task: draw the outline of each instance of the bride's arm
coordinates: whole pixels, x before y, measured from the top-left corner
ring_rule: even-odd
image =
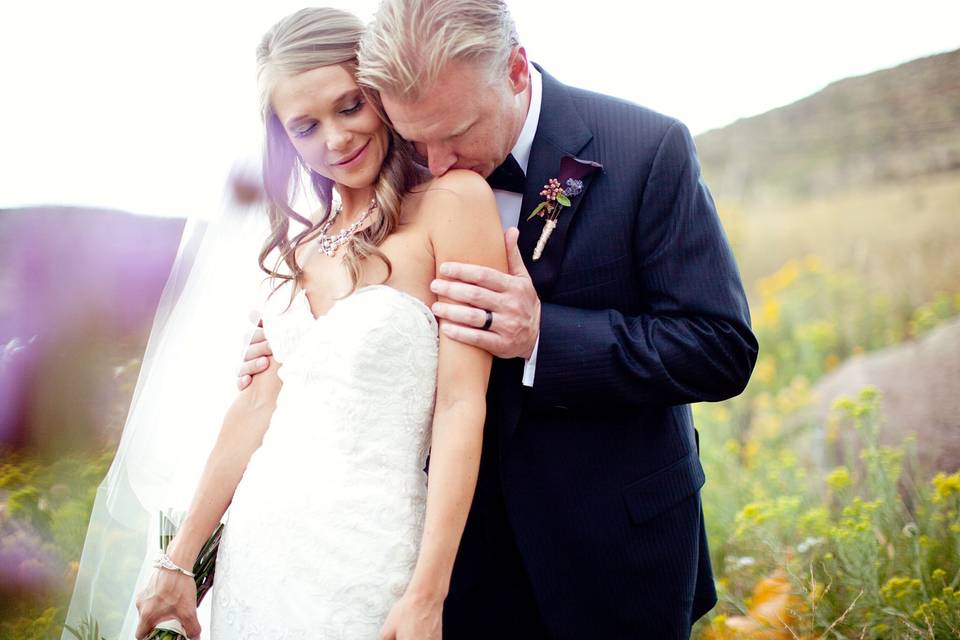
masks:
[[[484,350],[450,339],[443,332],[441,323],[436,400],[432,429],[432,438],[425,523],[418,560],[407,592],[416,596],[441,603],[448,590],[454,561],[475,490],[482,444],[482,433],[486,410],[486,393],[492,357]],[[429,216],[432,244],[437,269],[443,262],[452,261],[483,265],[505,271],[507,266],[502,229],[493,194],[483,179],[471,172],[455,171],[433,182],[424,196],[422,215]]]
[[[268,370],[255,378],[251,385],[240,392],[226,414],[217,440],[209,456],[185,519],[168,548],[168,556],[176,563],[187,568],[192,567],[201,549],[218,524],[233,498],[235,491],[253,453],[260,445],[271,419],[282,382],[277,374],[280,364],[272,357]]]
[[[168,546],[167,554],[177,565],[191,570],[201,549],[215,529],[233,498],[235,491],[253,453],[260,445],[270,421],[282,383],[277,374],[280,364],[271,358],[270,367],[239,394],[226,413],[216,442],[209,456],[186,516],[176,535]],[[196,586],[191,578],[168,570],[157,569],[148,586],[138,595],[137,604],[140,615],[137,638],[150,631],[157,622],[177,617],[188,632],[197,632],[195,610]]]

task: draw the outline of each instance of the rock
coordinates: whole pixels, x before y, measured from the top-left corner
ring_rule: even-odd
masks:
[[[880,440],[883,445],[899,445],[910,432],[916,434],[918,462],[922,470],[952,472],[960,468],[960,317],[932,330],[918,339],[879,351],[853,357],[816,384],[814,391],[818,424],[826,424],[835,399],[844,396],[855,398],[863,386],[872,385],[881,393],[881,417]],[[835,448],[857,444],[853,434],[842,433]],[[839,457],[828,449],[825,464],[839,463]]]

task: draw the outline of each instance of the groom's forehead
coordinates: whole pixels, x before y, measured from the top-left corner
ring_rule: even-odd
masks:
[[[404,128],[414,130],[431,137],[456,135],[462,128],[477,118],[483,98],[478,92],[478,87],[487,83],[488,73],[486,69],[472,61],[452,60],[442,67],[435,80],[414,99],[410,99],[383,91],[382,102],[395,128],[402,134]]]
[[[451,99],[446,95],[438,93],[428,93],[415,102],[390,99],[387,95],[383,95],[383,104],[394,127],[402,136],[412,136],[419,141],[441,139],[460,133],[460,129],[471,120],[476,106],[471,99]]]

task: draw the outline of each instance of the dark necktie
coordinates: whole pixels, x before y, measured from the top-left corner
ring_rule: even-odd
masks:
[[[486,179],[491,188],[522,194],[525,192],[525,174],[511,153]]]

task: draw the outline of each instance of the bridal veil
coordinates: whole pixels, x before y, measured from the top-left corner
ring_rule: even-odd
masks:
[[[236,373],[256,325],[250,311],[260,308],[265,275],[258,267],[258,254],[270,230],[262,205],[239,202],[234,188],[225,198],[219,215],[208,221],[196,216],[187,221],[169,279],[160,300],[116,456],[96,495],[65,624],[77,628],[85,617],[96,621],[107,640],[133,638],[138,619],[134,596],[153,569],[151,565],[159,548],[159,511],[171,509],[186,512],[208,456],[220,430],[225,413],[237,393]],[[208,633],[209,603],[205,601],[199,612],[201,627]],[[65,630],[61,639],[72,640],[72,634]]]

